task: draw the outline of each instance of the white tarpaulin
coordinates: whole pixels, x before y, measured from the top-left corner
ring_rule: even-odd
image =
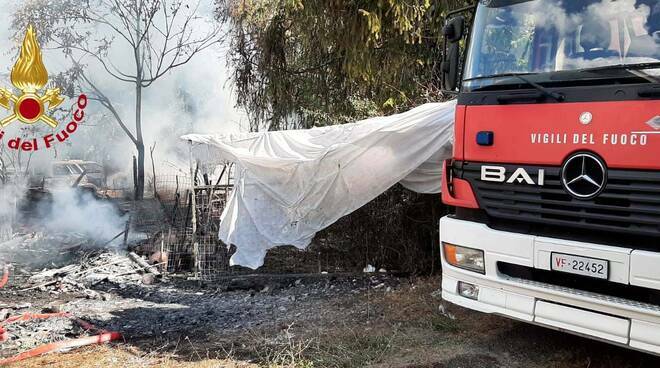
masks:
[[[441,161],[451,155],[455,101],[426,104],[404,113],[385,117],[378,117],[354,123],[310,129],[227,135],[185,135],[182,139],[215,147],[222,158],[236,163],[235,188],[222,215],[219,236],[225,243],[236,245],[237,251],[232,258],[232,263],[253,268],[261,267],[267,250],[277,245],[291,245],[301,248],[307,247],[316,233],[369,202],[398,182],[412,190],[424,193],[439,193],[441,184]]]

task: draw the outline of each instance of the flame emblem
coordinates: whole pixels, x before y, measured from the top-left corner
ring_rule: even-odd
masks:
[[[0,127],[5,127],[15,120],[28,124],[32,124],[41,121],[53,128],[57,127],[58,122],[44,113],[60,105],[65,100],[60,95],[60,88],[48,89],[43,95],[39,95],[38,91],[44,88],[48,80],[48,74],[42,60],[41,50],[39,46],[34,28],[30,24],[23,41],[18,59],[11,71],[11,81],[14,87],[22,92],[19,96],[15,96],[10,90],[0,87],[0,106],[14,113],[0,121]]]

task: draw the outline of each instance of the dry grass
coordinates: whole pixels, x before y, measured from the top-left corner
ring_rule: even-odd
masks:
[[[352,367],[397,366],[394,362],[401,361],[404,365],[411,360],[417,362],[437,362],[439,358],[452,354],[447,343],[449,339],[460,338],[457,334],[460,330],[456,321],[441,314],[437,309],[441,299],[434,292],[439,288],[440,282],[438,277],[419,280],[388,293],[374,292],[359,296],[346,305],[342,306],[344,310],[368,312],[360,315],[367,315],[366,319],[357,319],[353,316],[346,315],[345,320],[334,323],[330,326],[294,326],[290,332],[293,337],[287,342],[278,345],[258,344],[259,349],[268,351],[268,359],[258,359],[266,366],[305,368],[312,367],[348,368]],[[296,357],[296,359],[282,360],[281,357]],[[271,365],[274,361],[279,364]]]
[[[417,275],[429,275],[440,269],[439,247],[438,221],[447,211],[435,195],[425,195],[412,192],[399,185],[395,185],[387,191],[354,212],[343,217],[326,229],[318,233],[308,251],[319,254],[319,264],[329,271],[335,268],[358,271],[368,264],[389,270],[395,270]]]
[[[104,368],[111,367],[134,368],[146,367],[183,368],[254,368],[259,366],[231,359],[206,359],[193,362],[180,361],[176,356],[163,353],[159,354],[141,352],[134,348],[123,346],[95,346],[93,347],[85,348],[64,354],[51,354],[17,363],[9,367],[34,368],[40,367],[59,368]]]

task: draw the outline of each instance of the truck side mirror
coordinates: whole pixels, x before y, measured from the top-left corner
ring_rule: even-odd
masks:
[[[457,87],[458,83],[459,71],[459,46],[457,42],[448,44],[446,53],[443,61],[441,65],[442,71],[442,84],[444,89],[448,91],[455,91]]]
[[[449,20],[443,30],[445,43],[445,50],[441,66],[442,83],[443,89],[449,92],[455,92],[458,83],[459,73],[460,52],[459,43],[463,37],[465,30],[465,20],[463,16],[456,16]]]
[[[451,43],[455,43],[461,40],[464,34],[465,28],[465,20],[463,16],[457,16],[450,19],[445,26],[443,30],[445,41]]]

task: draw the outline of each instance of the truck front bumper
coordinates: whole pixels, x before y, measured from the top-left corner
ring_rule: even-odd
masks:
[[[508,276],[498,270],[499,262],[550,271],[551,252],[578,255],[608,260],[610,265],[609,282],[660,290],[660,253],[528,235],[495,230],[479,223],[460,220],[447,216],[440,220],[440,237],[442,242],[484,251],[485,274],[454,267],[448,263],[442,253],[443,278],[442,283],[442,295],[444,300],[473,310],[501,315],[653,353],[660,354],[660,306],[561,286]],[[478,296],[475,300],[459,294],[459,282],[478,287]]]

